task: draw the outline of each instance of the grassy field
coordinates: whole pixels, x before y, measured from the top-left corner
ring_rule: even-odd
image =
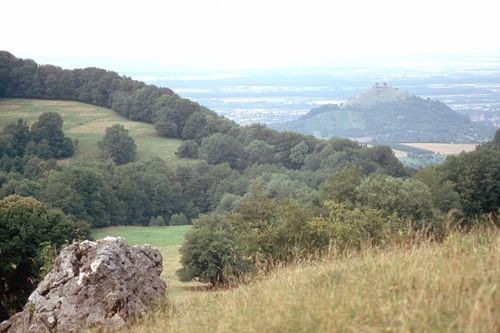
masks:
[[[316,262],[306,262],[277,270],[269,276],[262,276],[254,282],[231,290],[191,292],[190,297],[178,297],[176,293],[167,295],[167,305],[131,326],[128,332],[402,332],[500,332],[500,241],[500,233],[495,229],[467,234],[453,233],[443,243],[425,242],[417,246],[396,246],[384,250],[369,248],[360,253]]]
[[[24,119],[31,123],[35,122],[40,114],[44,112],[56,112],[60,114],[64,121],[63,129],[68,136],[79,141],[76,153],[72,158],[66,161],[95,159],[100,157],[100,151],[95,144],[102,139],[106,128],[116,124],[121,124],[128,129],[130,134],[134,139],[138,147],[138,160],[146,160],[152,157],[159,157],[171,165],[175,165],[179,163],[193,163],[194,160],[178,158],[175,153],[181,142],[180,140],[162,138],[156,135],[154,127],[149,124],[129,120],[108,109],[78,102],[68,101],[20,99],[0,99],[0,129],[10,122],[15,121],[20,118]]]
[[[164,269],[161,276],[167,281],[169,288],[169,293],[178,297],[189,294],[192,291],[199,289],[200,284],[194,283],[183,283],[179,281],[175,273],[181,266],[179,260],[179,248],[185,237],[186,232],[192,227],[185,224],[185,226],[148,227],[123,226],[94,229],[91,236],[95,239],[100,239],[109,236],[122,237],[126,239],[129,245],[136,245],[149,244],[158,248],[163,256],[163,263]]]
[[[401,145],[404,145],[417,148],[428,150],[437,153],[445,155],[458,154],[464,151],[467,152],[475,150],[477,144],[461,144],[439,143],[401,143]]]

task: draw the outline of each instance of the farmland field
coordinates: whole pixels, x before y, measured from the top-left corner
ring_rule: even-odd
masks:
[[[174,154],[182,141],[173,139],[162,138],[156,135],[153,125],[129,120],[108,109],[78,102],[70,101],[23,99],[0,99],[0,130],[7,124],[20,118],[27,120],[30,124],[36,121],[39,115],[44,112],[56,112],[60,114],[64,122],[63,129],[66,135],[79,141],[75,155],[67,160],[86,160],[99,158],[101,154],[97,146],[97,142],[102,139],[106,128],[119,123],[129,130],[129,134],[133,137],[136,143],[139,160],[147,160],[153,157],[159,157],[171,165],[182,163],[192,163],[196,160],[188,159],[180,159]]]
[[[392,149],[394,153],[394,155],[398,158],[404,158],[408,156],[408,153],[407,152],[395,149]]]
[[[411,147],[418,148],[431,151],[435,153],[446,155],[458,154],[465,151],[466,152],[472,151],[476,148],[477,144],[462,144],[440,143],[400,143],[403,145]]]

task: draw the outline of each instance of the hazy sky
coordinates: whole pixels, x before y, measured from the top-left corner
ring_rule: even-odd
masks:
[[[281,1],[269,0],[175,0],[165,1],[143,0],[1,0],[0,49],[7,50],[20,57],[28,57],[43,63],[51,62],[65,67],[94,66],[117,68],[136,67],[141,63],[147,68],[175,68],[230,69],[339,66],[354,64],[369,64],[385,58],[404,59],[409,56],[425,59],[445,55],[500,55],[500,21],[498,17],[500,2],[484,0],[410,0],[344,0],[340,1],[330,0]]]

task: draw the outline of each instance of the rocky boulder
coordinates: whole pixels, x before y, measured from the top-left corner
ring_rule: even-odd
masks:
[[[74,332],[91,327],[101,327],[107,330],[117,330],[124,327],[128,319],[144,315],[151,305],[163,297],[167,284],[159,278],[162,271],[162,256],[158,250],[148,245],[129,247],[123,238],[108,237],[94,242],[86,241],[73,244],[63,249],[55,261],[53,269],[30,296],[24,310],[0,324],[0,333],[7,333],[21,332],[25,333],[52,332]]]

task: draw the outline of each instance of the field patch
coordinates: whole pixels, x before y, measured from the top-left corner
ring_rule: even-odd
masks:
[[[398,158],[404,158],[408,156],[408,153],[407,152],[395,149],[392,149],[394,153],[394,155]]]
[[[462,152],[469,152],[475,150],[477,144],[461,144],[439,143],[401,143],[401,145],[428,150],[433,152],[439,154],[447,155],[458,154]]]

